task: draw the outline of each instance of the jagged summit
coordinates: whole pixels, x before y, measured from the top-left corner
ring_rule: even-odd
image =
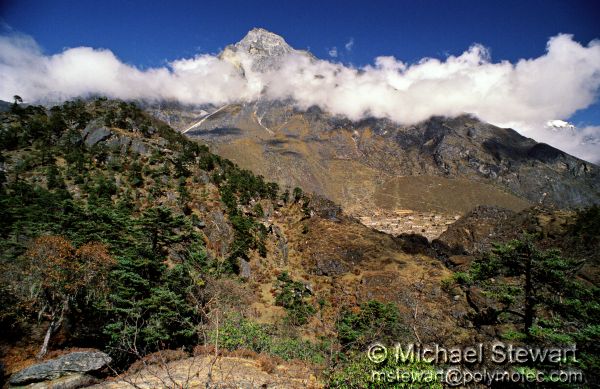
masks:
[[[279,56],[284,55],[293,51],[293,49],[285,42],[284,38],[276,34],[262,28],[254,28],[249,31],[243,39],[234,45],[236,49],[245,51],[254,56]]]
[[[242,40],[232,45],[227,46],[220,55],[221,58],[233,63],[246,71],[243,55],[246,54],[251,61],[251,70],[258,72],[263,72],[275,69],[279,67],[282,59],[287,55],[293,53],[307,53],[302,51],[296,50],[289,45],[281,36],[262,28],[252,28]]]

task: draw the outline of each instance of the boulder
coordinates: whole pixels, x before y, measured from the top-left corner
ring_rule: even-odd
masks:
[[[19,385],[15,386],[11,385],[9,388],[46,389],[76,389],[90,386],[99,383],[99,379],[88,374],[76,373],[71,373],[64,376],[51,380],[27,384],[23,386]]]
[[[16,373],[10,378],[9,383],[13,386],[23,385],[36,382],[53,380],[73,373],[80,374],[93,372],[101,370],[111,362],[111,358],[105,353],[97,351],[85,351],[81,352],[74,352],[26,368]]]
[[[207,215],[205,215],[205,221],[206,225],[205,230],[205,234],[210,243],[209,248],[221,254],[227,253],[234,239],[234,230],[228,223],[223,212],[217,209],[212,211]]]
[[[448,263],[454,267],[461,269],[467,269],[473,261],[475,257],[467,255],[453,255],[448,258]]]
[[[286,265],[288,264],[288,260],[289,250],[287,242],[285,238],[286,237],[280,237],[277,242],[277,249],[279,253],[281,260],[281,264]]]
[[[439,248],[445,247],[448,255],[471,255],[489,250],[493,247],[493,243],[504,240],[504,235],[502,232],[502,226],[509,223],[518,215],[514,211],[493,206],[478,206],[473,209],[464,216],[454,223],[433,242]]]
[[[130,145],[130,149],[133,153],[145,156],[150,156],[151,152],[147,145],[142,141],[135,139],[133,139]]]
[[[240,272],[240,276],[245,279],[250,279],[250,278],[252,274],[250,264],[249,262],[242,258],[239,259]]]
[[[342,210],[340,206],[324,197],[317,195],[313,195],[310,201],[310,207],[315,214],[322,218],[337,222],[342,216]]]
[[[466,290],[466,295],[468,303],[475,312],[473,320],[476,325],[487,325],[496,324],[498,315],[501,309],[500,305],[485,295],[484,291],[480,287],[473,286]]]
[[[91,147],[107,139],[112,135],[112,131],[108,128],[103,126],[97,126],[92,124],[92,123],[86,127],[83,131],[83,135],[85,144],[89,147]]]
[[[132,141],[130,137],[124,136],[116,136],[106,141],[106,146],[114,150],[119,150],[122,152],[126,152],[128,149],[131,142]]]

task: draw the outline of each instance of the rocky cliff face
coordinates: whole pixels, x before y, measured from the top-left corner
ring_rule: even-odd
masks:
[[[286,43],[284,39],[280,36],[260,28],[255,28],[250,31],[242,40],[235,44],[227,46],[219,56],[241,67],[245,55],[253,59],[251,70],[258,72],[263,72],[277,68],[282,58],[291,53],[296,51]]]
[[[350,210],[399,209],[436,210],[454,212],[463,212],[477,205],[497,205],[518,210],[529,203],[569,207],[589,205],[599,201],[600,179],[598,167],[547,145],[522,136],[512,129],[498,128],[466,115],[455,118],[435,117],[413,126],[402,126],[385,119],[372,119],[355,122],[329,115],[316,108],[305,111],[297,111],[290,102],[255,101],[257,102],[227,106],[211,116],[207,116],[186,132],[188,136],[201,139],[213,145],[215,151],[283,185],[299,185],[336,200]],[[423,197],[431,196],[431,186],[442,189],[439,194],[423,203]],[[468,204],[458,204],[466,197],[472,196]],[[455,197],[455,202],[449,201],[448,196]]]

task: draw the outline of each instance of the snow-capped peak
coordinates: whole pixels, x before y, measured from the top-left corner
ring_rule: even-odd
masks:
[[[248,32],[242,40],[233,45],[227,46],[220,56],[222,58],[246,70],[247,60],[251,61],[251,69],[256,72],[260,73],[278,68],[282,59],[287,55],[295,51],[292,47],[288,45],[282,37],[278,35],[261,28],[254,28]]]

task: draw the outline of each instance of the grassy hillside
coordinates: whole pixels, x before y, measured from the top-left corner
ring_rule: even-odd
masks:
[[[132,104],[97,99],[92,103],[71,102],[47,111],[41,107],[19,109],[2,116],[2,167],[1,216],[2,311],[1,318],[5,340],[23,338],[41,342],[35,335],[41,328],[57,323],[49,346],[88,345],[111,349],[121,363],[130,362],[132,349],[142,355],[155,350],[201,342],[196,328],[207,322],[206,306],[213,296],[206,292],[207,278],[218,278],[239,273],[240,263],[253,255],[266,256],[267,233],[262,205],[270,212],[287,204],[278,200],[279,188],[208,152],[207,148],[186,139],[165,125],[147,117]],[[107,264],[97,271],[105,276],[80,285],[72,273],[90,274],[92,265],[101,259]],[[81,254],[91,244],[98,253]]]
[[[244,348],[285,359],[300,359],[324,368],[333,366],[343,348],[335,324],[341,313],[377,298],[384,302],[386,293],[380,289],[378,278],[432,272],[427,282],[437,285],[446,273],[435,260],[413,262],[390,236],[377,233],[342,215],[337,207],[325,199],[305,195],[299,188],[279,188],[219,157],[143,113],[132,104],[100,99],[90,102],[69,102],[49,110],[39,107],[18,108],[2,116],[2,160],[1,222],[2,308],[0,313],[4,359],[9,372],[28,363],[42,348],[45,334],[49,334],[48,351],[71,347],[95,347],[110,351],[119,369],[155,350],[183,347],[191,352],[195,345],[215,344],[228,349]],[[410,310],[383,304],[381,308],[410,319]],[[373,280],[373,287],[361,287],[363,280]],[[433,295],[425,299],[433,305]]]

